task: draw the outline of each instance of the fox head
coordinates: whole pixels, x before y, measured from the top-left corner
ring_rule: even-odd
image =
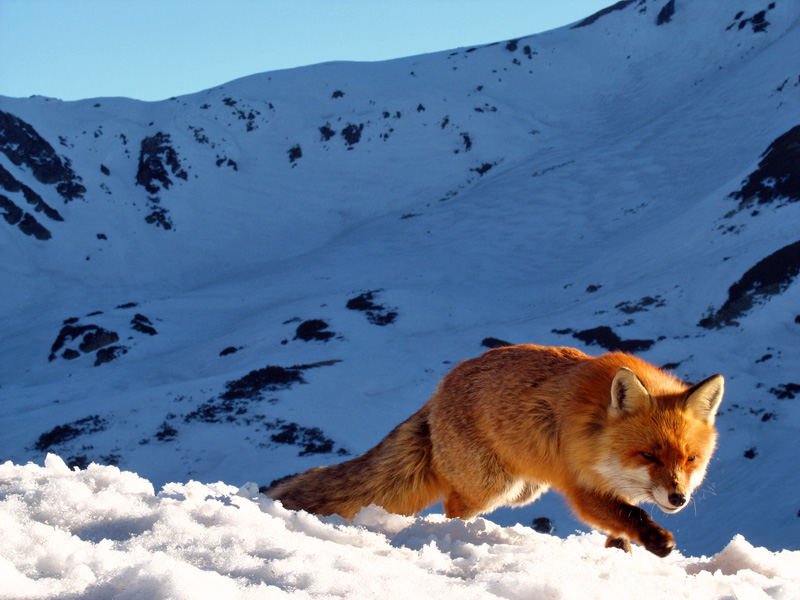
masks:
[[[654,502],[665,513],[676,513],[687,505],[693,492],[702,481],[716,444],[715,416],[724,392],[724,379],[722,375],[715,375],[691,387],[653,384],[650,391],[638,376],[628,367],[620,367],[612,380],[608,410],[608,454],[598,465],[597,471],[607,479],[614,493],[636,504],[643,502]]]

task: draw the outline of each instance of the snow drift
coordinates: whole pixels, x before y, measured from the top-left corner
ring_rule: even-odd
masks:
[[[637,547],[632,555],[603,547],[604,536],[599,533],[573,535],[562,539],[521,526],[503,527],[480,518],[467,522],[438,515],[407,517],[390,514],[374,506],[362,510],[353,523],[286,510],[248,485],[238,488],[227,484],[169,483],[156,494],[150,481],[116,467],[91,464],[84,470],[70,470],[61,458],[49,453],[43,467],[30,463],[22,467],[6,461],[0,468],[0,596],[7,598],[239,598],[514,598],[704,598],[797,598],[800,587],[800,551],[771,552],[751,545],[740,535],[713,557],[687,557],[676,552],[662,560]]]

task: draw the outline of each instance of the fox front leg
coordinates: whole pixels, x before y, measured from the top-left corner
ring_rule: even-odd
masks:
[[[629,539],[635,541],[659,557],[666,557],[675,546],[672,534],[655,523],[644,510],[612,496],[579,489],[572,489],[566,494],[578,516],[588,523],[596,526],[609,533],[605,547],[616,547],[630,552]]]

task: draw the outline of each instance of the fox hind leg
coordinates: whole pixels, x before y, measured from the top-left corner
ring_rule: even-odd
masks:
[[[481,508],[458,492],[454,490],[450,490],[445,496],[444,503],[445,515],[449,518],[461,518],[467,520],[475,516],[481,512]]]

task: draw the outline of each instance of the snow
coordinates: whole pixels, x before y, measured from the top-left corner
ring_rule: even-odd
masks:
[[[637,547],[633,555],[603,548],[604,536],[597,532],[572,535],[562,539],[521,526],[503,527],[480,517],[467,522],[434,514],[422,518],[392,515],[375,506],[364,508],[352,524],[335,517],[324,518],[283,509],[279,503],[260,495],[252,484],[240,488],[222,483],[203,484],[195,481],[167,484],[156,494],[150,481],[112,466],[90,465],[84,470],[70,470],[60,457],[48,453],[43,465],[0,464],[0,598],[32,599],[61,597],[94,598],[379,598],[384,599],[418,597],[570,599],[631,597],[678,600],[682,598],[800,598],[800,551],[773,552],[754,546],[738,534],[715,556],[692,557],[675,553],[662,560]]]

